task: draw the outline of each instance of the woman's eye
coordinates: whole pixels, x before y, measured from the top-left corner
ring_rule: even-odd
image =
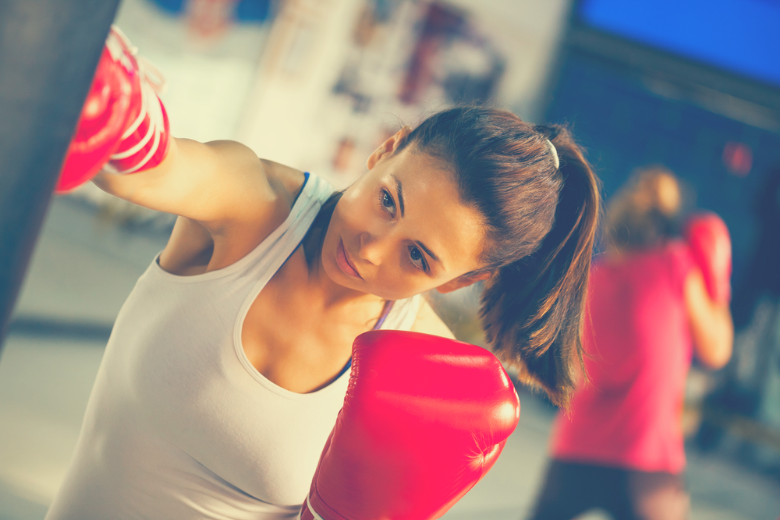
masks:
[[[381,190],[380,202],[384,209],[388,210],[391,214],[395,214],[395,203],[392,197],[386,190]]]
[[[426,266],[423,254],[417,247],[410,247],[410,258],[413,265],[417,268],[422,270],[426,270]]]

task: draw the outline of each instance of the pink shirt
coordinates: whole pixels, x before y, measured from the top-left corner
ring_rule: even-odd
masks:
[[[585,363],[589,381],[575,391],[569,416],[559,414],[553,435],[552,451],[555,458],[651,471],[681,472],[685,465],[681,419],[685,382],[692,355],[692,344],[683,292],[684,281],[694,263],[686,244],[680,241],[672,241],[655,249],[632,254],[620,261],[597,262],[592,269],[583,339],[583,345],[587,354]]]

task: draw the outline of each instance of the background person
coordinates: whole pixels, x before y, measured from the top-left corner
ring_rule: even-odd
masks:
[[[682,205],[680,187],[672,172],[655,166],[635,173],[609,203],[606,222],[607,252],[592,267],[583,337],[587,378],[575,391],[569,411],[562,411],[557,418],[551,444],[552,458],[532,516],[536,520],[571,519],[590,509],[602,509],[617,519],[678,519],[687,518],[688,498],[682,478],[685,462],[681,419],[685,382],[693,352],[705,366],[720,368],[729,360],[734,332],[729,309],[730,244],[724,224],[712,215],[696,217],[688,223],[687,243],[676,238]]]

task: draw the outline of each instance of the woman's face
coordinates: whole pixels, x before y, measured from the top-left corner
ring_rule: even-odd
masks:
[[[335,209],[323,243],[322,260],[323,268],[330,279],[339,285],[390,300],[402,299],[435,288],[445,292],[467,285],[487,276],[472,278],[461,276],[481,267],[479,260],[483,237],[481,216],[476,210],[461,204],[456,186],[440,161],[409,146],[398,154],[392,154],[397,140],[395,136],[384,143],[368,160],[369,171],[345,191]]]

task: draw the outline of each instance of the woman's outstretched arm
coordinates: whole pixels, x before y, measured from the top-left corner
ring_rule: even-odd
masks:
[[[93,180],[98,187],[110,194],[144,207],[186,217],[201,222],[208,222],[214,225],[257,218],[257,211],[265,199],[273,200],[273,192],[269,186],[263,163],[248,147],[232,141],[215,141],[206,144],[187,139],[176,139],[171,137],[166,158],[155,168],[128,175],[121,175],[103,172],[97,175]]]

